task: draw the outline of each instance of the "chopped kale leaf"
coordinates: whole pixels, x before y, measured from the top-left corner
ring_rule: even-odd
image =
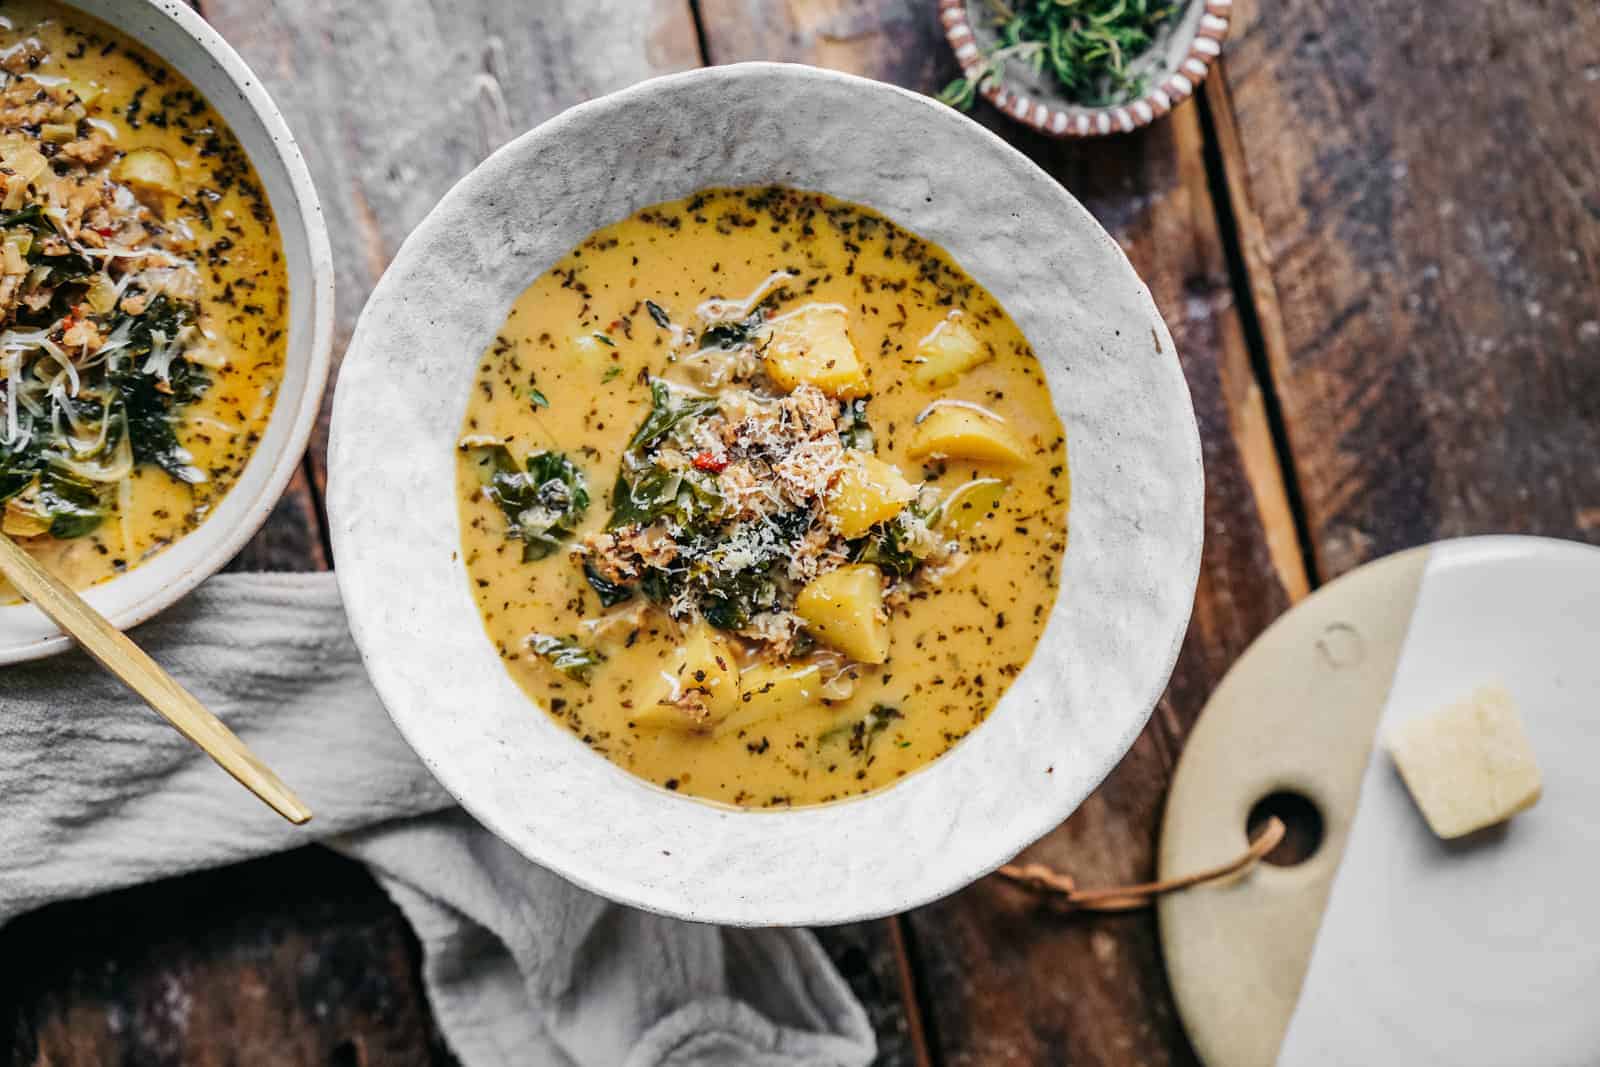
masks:
[[[45,236],[56,235],[56,230],[44,212],[44,204],[36,202],[16,211],[0,214],[0,229],[7,229],[15,227],[23,227]]]
[[[867,419],[866,409],[869,397],[862,397],[847,401],[843,415],[844,426],[840,429],[840,439],[845,448],[868,452],[875,452],[875,438]]]
[[[108,508],[101,488],[93,483],[78,479],[55,468],[48,468],[41,477],[36,502],[36,510],[51,519],[49,534],[57,539],[69,539],[87,535],[99,526],[106,516]]]
[[[765,307],[759,307],[743,319],[716,323],[707,327],[700,335],[699,340],[702,349],[730,350],[752,342],[767,320]]]
[[[529,562],[545,558],[557,550],[561,542],[575,533],[587,510],[590,500],[586,481],[580,468],[562,453],[551,451],[536,452],[527,458],[524,470],[518,470],[508,451],[501,445],[485,450],[479,461],[485,494],[502,510],[507,522],[507,537],[524,541],[523,560]]]
[[[634,594],[634,589],[624,584],[611,582],[598,573],[592,565],[585,563],[584,570],[586,579],[597,595],[603,607],[609,608],[632,598]]]
[[[653,378],[650,382],[653,408],[628,442],[628,451],[641,454],[656,446],[683,422],[714,410],[717,406],[716,398],[695,396],[675,390],[660,378]]]
[[[654,522],[670,508],[676,499],[681,480],[680,475],[657,465],[651,464],[630,472],[626,461],[613,487],[611,502],[614,509],[607,528],[613,530],[632,524],[644,526]]]
[[[887,729],[892,721],[905,718],[897,708],[880,703],[874,705],[866,715],[852,726],[849,741],[849,748],[852,754],[866,758],[869,754],[874,741]]]
[[[699,590],[698,604],[702,615],[713,627],[725,630],[735,630],[746,626],[754,615],[777,606],[778,588],[767,566],[753,566],[726,576],[698,582]]]
[[[898,578],[908,577],[928,553],[922,547],[926,542],[926,531],[921,528],[928,518],[913,505],[891,519],[876,526],[866,536],[852,543],[852,557],[853,561],[874,564],[881,570]]]
[[[198,396],[208,382],[204,371],[186,362],[175,361],[172,370],[172,393],[163,392],[155,375],[134,371],[113,373],[109,378],[118,392],[118,402],[123,410],[134,457],[137,462],[155,464],[177,479],[188,482],[201,481],[204,476],[191,465],[191,456],[178,442],[174,424],[177,418],[174,407],[190,401],[180,398]]]
[[[536,633],[528,637],[527,642],[531,650],[548,661],[552,667],[578,682],[587,685],[593,669],[606,659],[602,654],[579,643],[575,636],[563,637]]]
[[[680,530],[696,528],[719,510],[723,502],[713,476],[698,470],[683,472],[672,471],[651,460],[649,453],[685,424],[717,408],[715,398],[693,396],[675,390],[659,379],[651,380],[652,409],[631,439],[612,491],[612,513],[607,529],[616,529],[632,524],[647,526],[664,518],[671,519]]]
[[[48,268],[53,272],[50,281],[55,285],[82,280],[95,272],[94,264],[85,256],[69,247],[64,253],[46,254],[43,249],[44,240],[34,240],[25,258],[30,266]],[[33,231],[44,239],[55,238],[66,244],[40,202],[34,203],[17,211],[0,214],[0,229],[25,228]]]
[[[705,530],[690,539],[680,556],[667,566],[647,571],[642,586],[653,600],[667,604],[685,595],[711,625],[724,630],[743,629],[755,615],[780,607],[786,568],[794,546],[811,525],[812,515],[806,510],[794,510],[774,517],[769,528],[755,524]],[[767,531],[763,537],[751,536],[758,528]]]
[[[26,443],[21,448],[13,449],[0,440],[0,503],[7,501],[32,485],[44,462],[38,446],[40,435],[32,432],[30,419],[24,429],[27,434]]]
[[[112,328],[111,337],[125,331],[127,343],[116,352],[118,367],[107,375],[116,394],[112,407],[121,409],[136,462],[155,464],[180,481],[197,482],[205,477],[191,465],[191,455],[179,445],[175,430],[179,408],[201,398],[211,383],[207,371],[180,356],[171,360],[164,380],[156,369],[144,370],[147,359],[157,347],[172,343],[191,322],[191,312],[185,307],[161,294],[150,301],[142,315],[120,317]]]

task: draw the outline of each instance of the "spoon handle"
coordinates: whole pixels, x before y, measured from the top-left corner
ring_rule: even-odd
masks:
[[[142,650],[62,582],[46,570],[5,534],[0,532],[0,573],[112,674],[129,687],[184,736],[208,754],[222,768],[291,823],[300,825],[311,819],[311,810],[220,720],[174,680]]]

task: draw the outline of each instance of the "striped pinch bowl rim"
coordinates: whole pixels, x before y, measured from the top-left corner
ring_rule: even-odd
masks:
[[[1138,98],[1123,104],[1095,107],[1066,105],[1015,89],[1003,77],[980,89],[980,94],[1006,116],[1053,138],[1083,138],[1130,132],[1153,123],[1196,92],[1219,55],[1230,28],[1234,0],[1203,0],[1203,10],[1186,54],[1168,75]],[[939,0],[939,17],[964,76],[977,77],[982,56],[965,0]]]

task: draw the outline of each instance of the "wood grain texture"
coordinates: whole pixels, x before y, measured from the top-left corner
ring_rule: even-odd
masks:
[[[1086,886],[1150,879],[1164,790],[1184,735],[1233,657],[1308,585],[1259,387],[1237,310],[1203,160],[1201,131],[1195,107],[1186,105],[1165,123],[1135,136],[1078,144],[1048,141],[983,110],[975,115],[1025,151],[1083,201],[1123,244],[1172,327],[1201,424],[1208,484],[1205,557],[1193,625],[1172,684],[1148,728],[1119,768],[1074,817],[1024,856],[1070,872]],[[996,879],[991,879],[909,916],[909,931],[932,1060],[945,1065],[1193,1063],[1167,991],[1152,917],[1060,917],[1031,895]],[[956,73],[930,4],[909,0],[817,0],[803,5],[766,0],[700,0],[708,51],[716,63],[762,57],[798,60],[847,69],[924,91],[935,91]]]
[[[825,951],[864,1007],[876,1035],[878,1051],[873,1067],[926,1067],[927,1062],[921,1041],[920,1015],[911,986],[908,955],[895,924],[883,921],[822,928],[815,931]]]
[[[454,1062],[430,1028],[416,975],[418,948],[396,910],[361,866],[317,848],[48,908],[15,920],[0,937],[0,1062],[21,1067],[128,1064],[140,1067],[390,1067],[443,1067]],[[299,888],[291,904],[284,887]]]
[[[1367,0],[1335,10],[1303,0],[1242,3],[1226,63],[1238,140],[1229,170],[1253,284],[1274,296],[1262,325],[1321,575],[1330,578],[1378,555],[1435,538],[1493,530],[1600,539],[1600,235],[1600,8],[1588,0],[1506,5],[1452,5],[1445,24],[1434,9],[1394,0]]]
[[[224,569],[231,571],[318,571],[331,569],[318,516],[318,501],[309,477],[309,465],[302,464],[266,522],[248,544]]]

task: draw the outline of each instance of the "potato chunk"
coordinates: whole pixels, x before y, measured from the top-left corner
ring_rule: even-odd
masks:
[[[18,499],[12,499],[0,511],[0,530],[13,537],[25,538],[41,536],[49,532],[51,521],[35,514],[23,507]]]
[[[603,343],[595,333],[576,334],[570,339],[568,347],[568,357],[572,364],[597,372],[602,372],[613,363],[611,358],[616,349]]]
[[[708,625],[702,623],[696,625],[685,638],[677,666],[664,674],[660,699],[638,711],[631,720],[640,726],[694,730],[711,729],[739,706],[739,675],[735,656],[728,640]]]
[[[915,359],[916,365],[911,374],[913,381],[922,388],[929,390],[944,389],[955,383],[963,373],[994,358],[993,349],[974,334],[957,312],[943,321],[917,345]]]
[[[796,600],[795,612],[806,621],[807,627],[818,640],[862,663],[879,664],[887,661],[889,649],[888,617],[883,607],[882,577],[878,568],[869,564],[854,564],[842,567],[818,577],[804,587]]]
[[[820,666],[815,663],[796,665],[759,664],[743,672],[739,677],[740,705],[716,728],[719,735],[737,731],[775,717],[787,717],[820,708],[824,682]]]
[[[136,191],[175,195],[179,190],[179,175],[177,165],[166,152],[151,148],[139,148],[128,153],[113,167],[113,176],[116,180],[133,187]]]
[[[1407,721],[1390,732],[1389,748],[1402,777],[1435,835],[1447,839],[1459,837],[1505,820],[1537,803],[1543,790],[1540,771],[1512,697],[1502,686],[1493,685],[1479,688],[1467,699],[1447,706],[1427,716]]]
[[[834,398],[852,398],[865,395],[868,389],[865,373],[847,331],[848,312],[843,306],[830,304],[810,304],[771,321],[765,328],[767,343],[763,351],[767,374],[782,390],[791,391],[803,384],[810,384]]]
[[[844,467],[829,492],[825,509],[845,538],[852,539],[863,535],[874,525],[898,514],[916,495],[917,489],[906,480],[897,467],[865,452],[850,450],[845,453]]]
[[[912,457],[940,456],[1002,464],[1019,464],[1027,460],[1027,447],[1000,419],[987,416],[967,407],[939,406],[934,408],[914,428],[908,450]]]
[[[1008,486],[1007,481],[991,478],[980,478],[966,483],[953,491],[942,504],[939,521],[942,529],[964,537],[974,535],[995,519]]]

